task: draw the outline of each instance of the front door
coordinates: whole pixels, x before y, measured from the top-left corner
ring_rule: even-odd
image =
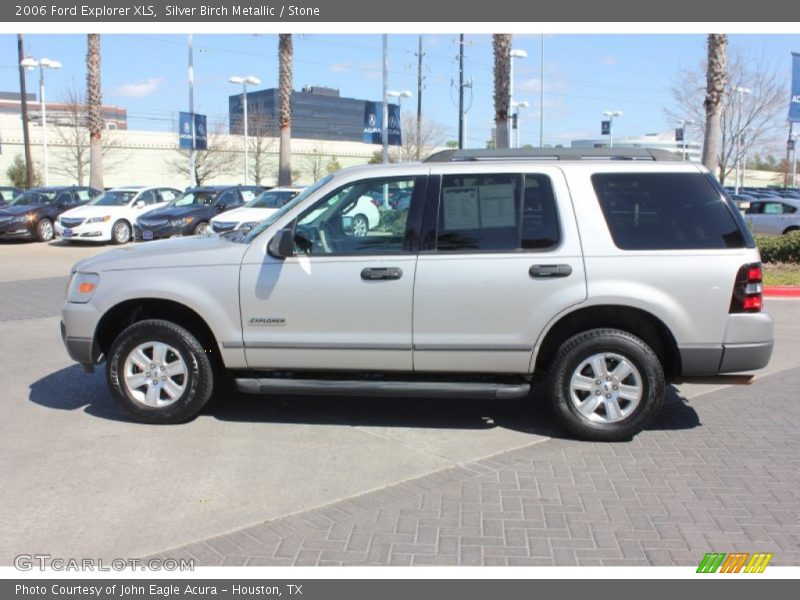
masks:
[[[412,299],[415,274],[419,219],[408,216],[421,212],[426,177],[360,179],[341,187],[320,199],[293,221],[295,255],[284,259],[273,258],[264,252],[263,244],[249,251],[242,266],[240,289],[244,346],[248,365],[253,368],[284,369],[379,371],[409,371],[412,367]],[[412,191],[415,201],[405,207],[379,202],[390,188]]]
[[[518,374],[528,372],[534,344],[549,321],[561,311],[586,299],[586,286],[581,248],[566,183],[560,169],[543,167],[530,173],[489,171],[492,167],[484,165],[480,168],[464,167],[463,173],[443,175],[437,194],[430,193],[423,226],[423,243],[418,260],[414,298],[414,370],[431,372],[510,373]]]

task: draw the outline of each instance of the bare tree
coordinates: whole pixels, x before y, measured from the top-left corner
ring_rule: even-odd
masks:
[[[102,136],[105,125],[102,113],[102,101],[100,65],[101,61],[100,48],[100,34],[87,34],[87,53],[86,57],[87,77],[87,87],[88,121],[90,137],[90,173],[89,182],[91,186],[97,189],[103,189],[103,175]]]
[[[717,168],[721,134],[721,116],[723,108],[723,100],[727,81],[727,36],[723,34],[709,34],[707,40],[706,89],[706,94],[703,104],[705,111],[704,141],[702,155],[702,162],[712,173]]]
[[[756,61],[733,51],[728,58],[727,73],[727,84],[720,98],[719,113],[719,131],[716,135],[717,147],[710,166],[703,162],[723,182],[735,169],[736,162],[746,155],[753,156],[753,149],[768,144],[774,143],[785,122],[785,105],[786,89],[783,76],[763,59]],[[706,114],[703,98],[706,92],[703,84],[705,65],[701,65],[694,69],[687,69],[678,74],[671,88],[674,104],[664,112],[673,121],[689,119],[695,122],[688,128],[708,140]],[[740,95],[736,88],[748,88],[752,93]]]
[[[402,115],[401,121],[402,125],[402,145],[397,148],[396,154],[400,161],[410,161],[424,159],[438,146],[442,145],[445,139],[444,130],[440,124],[425,118],[418,120],[415,114],[406,113]]]
[[[304,166],[306,171],[310,177],[312,182],[314,182],[321,178],[325,172],[326,156],[323,149],[316,147],[314,147],[311,153],[303,157]]]
[[[222,134],[222,126],[218,123],[207,137],[207,150],[195,150],[195,177],[196,185],[200,186],[214,178],[227,175],[231,175],[238,172],[238,160],[241,149],[235,146],[229,138]],[[191,175],[189,158],[190,150],[176,148],[176,157],[167,161],[167,166],[174,174],[183,176],[191,182]]]
[[[269,157],[274,154],[275,137],[275,129],[268,116],[259,110],[248,116],[248,132],[249,176],[253,181],[255,185],[261,185],[268,177],[272,163]]]
[[[509,148],[508,112],[510,100],[510,55],[512,39],[512,34],[493,34],[494,70],[494,101],[496,136],[496,148]]]
[[[84,94],[73,84],[67,91],[62,102],[63,106],[53,111],[52,117],[48,114],[48,121],[52,120],[56,122],[55,137],[58,145],[64,147],[52,169],[82,186],[90,172],[91,155],[90,124],[89,111]],[[119,153],[117,141],[107,136],[100,148],[100,159],[111,169],[125,160],[124,156]]]
[[[291,106],[293,58],[293,43],[291,34],[279,34],[279,118],[280,138],[278,186],[290,186],[292,182],[291,159]]]

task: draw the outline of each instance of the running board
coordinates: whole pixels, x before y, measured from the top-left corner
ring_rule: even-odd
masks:
[[[375,381],[344,380],[258,378],[236,378],[235,383],[239,391],[250,394],[272,394],[338,396],[369,396],[402,397],[415,396],[464,399],[515,399],[527,396],[530,391],[530,383],[508,384],[473,382],[458,383],[454,382]]]

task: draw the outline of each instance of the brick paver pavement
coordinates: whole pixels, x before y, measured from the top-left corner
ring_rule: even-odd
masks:
[[[161,556],[195,558],[200,565],[696,565],[707,551],[774,552],[774,565],[800,565],[800,393],[800,368],[762,378],[751,386],[734,387],[695,398],[690,404],[673,393],[657,423],[630,442],[605,444],[553,439],[445,470],[378,491],[164,552]]]

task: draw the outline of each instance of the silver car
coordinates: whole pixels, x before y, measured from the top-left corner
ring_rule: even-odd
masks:
[[[755,234],[762,235],[780,235],[800,230],[800,199],[788,198],[779,198],[771,199],[762,198],[751,201],[745,212],[745,219],[748,225]]]
[[[762,311],[762,275],[758,250],[738,210],[705,168],[648,150],[516,150],[510,151],[445,151],[423,162],[353,167],[321,179],[246,234],[166,240],[110,252],[83,260],[74,266],[63,310],[62,334],[70,356],[89,370],[104,360],[109,388],[127,414],[150,423],[177,423],[197,416],[222,378],[230,378],[241,391],[262,394],[303,394],[525,399],[533,387],[541,387],[559,421],[576,436],[596,440],[624,440],[644,428],[661,410],[666,384],[677,379],[759,369],[769,362],[773,344],[773,320]],[[367,191],[377,187],[410,189],[408,205],[382,205],[379,225],[359,236],[348,213]]]

